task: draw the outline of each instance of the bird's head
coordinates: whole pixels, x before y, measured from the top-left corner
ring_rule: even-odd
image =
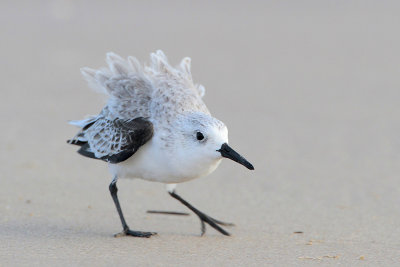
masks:
[[[181,119],[180,127],[184,136],[183,140],[187,155],[202,164],[208,161],[220,161],[223,157],[228,158],[242,165],[251,170],[254,170],[253,165],[231,148],[228,144],[228,130],[225,124],[208,114],[198,112],[187,114]]]

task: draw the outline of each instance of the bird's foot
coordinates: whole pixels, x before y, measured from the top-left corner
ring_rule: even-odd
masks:
[[[205,223],[209,224],[209,225],[222,234],[229,236],[230,234],[218,225],[228,226],[232,226],[235,224],[223,222],[215,219],[203,213],[194,207],[178,195],[176,194],[174,190],[169,192],[171,196],[179,201],[187,207],[198,216],[201,222],[201,236],[203,236],[204,235],[206,230]]]
[[[231,226],[235,226],[235,224],[233,223],[226,222],[220,221],[209,216],[207,216],[217,224],[230,227]]]
[[[121,232],[114,235],[114,237],[130,236],[137,237],[148,238],[152,236],[158,234],[155,232],[146,232],[136,231],[130,230],[128,227]]]
[[[230,234],[218,225],[229,226],[234,226],[234,224],[232,223],[223,222],[215,219],[203,213],[199,212],[200,213],[196,213],[196,214],[199,218],[201,222],[201,236],[205,235],[206,229],[205,223],[209,224],[212,227],[216,230],[225,235],[230,236]]]

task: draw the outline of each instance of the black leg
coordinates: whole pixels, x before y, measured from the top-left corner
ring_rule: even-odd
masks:
[[[205,232],[205,223],[207,223],[212,227],[221,233],[225,235],[229,236],[230,234],[218,225],[231,226],[235,224],[222,222],[211,217],[203,213],[194,207],[174,192],[176,191],[169,192],[169,194],[174,198],[178,200],[187,207],[195,213],[199,218],[201,222],[201,235],[203,236]]]
[[[151,236],[157,234],[153,232],[146,232],[134,231],[130,230],[124,218],[120,205],[117,194],[118,190],[116,184],[116,179],[114,179],[111,183],[109,187],[110,192],[116,207],[122,224],[123,230],[121,233],[115,235],[115,237],[117,237],[121,236],[128,235],[136,237],[145,237],[147,238]]]

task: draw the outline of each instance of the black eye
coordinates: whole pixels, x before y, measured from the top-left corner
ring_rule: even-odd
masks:
[[[197,132],[196,137],[198,138],[196,139],[200,141],[204,139],[204,136],[201,132]]]

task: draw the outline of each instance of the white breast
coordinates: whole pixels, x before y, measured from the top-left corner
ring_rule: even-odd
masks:
[[[121,178],[138,178],[146,180],[167,183],[179,183],[183,182],[207,175],[214,171],[220,163],[222,159],[216,159],[204,160],[200,162],[197,160],[193,160],[184,153],[175,153],[172,150],[166,149],[160,145],[156,138],[153,138],[136,152],[132,157],[125,161],[118,164],[109,164],[110,171],[114,176],[116,175]]]

